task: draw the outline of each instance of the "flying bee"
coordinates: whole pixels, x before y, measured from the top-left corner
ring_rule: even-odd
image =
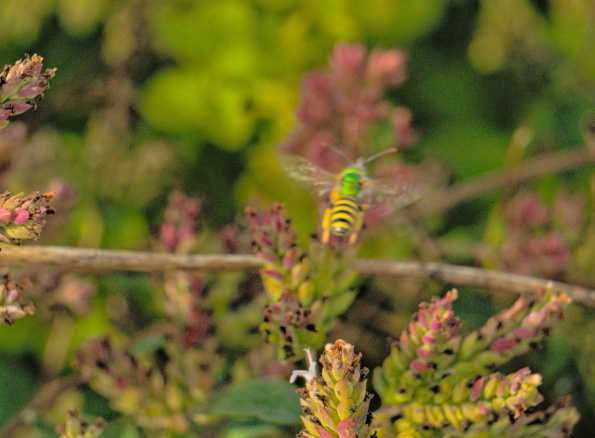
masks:
[[[408,178],[392,180],[370,178],[365,167],[371,162],[383,156],[397,152],[396,148],[389,149],[378,153],[366,158],[360,157],[354,162],[350,161],[342,152],[329,145],[327,146],[344,159],[349,164],[341,173],[336,175],[319,167],[302,157],[292,157],[287,167],[289,176],[309,187],[323,200],[328,199],[330,204],[325,210],[322,222],[322,244],[326,246],[332,234],[342,238],[349,236],[349,245],[355,244],[363,224],[363,216],[370,204],[385,204],[389,209],[394,210],[402,208],[420,198],[425,191],[424,184],[417,183]]]

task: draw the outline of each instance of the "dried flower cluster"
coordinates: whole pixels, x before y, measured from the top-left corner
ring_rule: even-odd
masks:
[[[54,77],[56,69],[47,69],[42,74],[42,62],[43,58],[34,54],[31,58],[27,54],[24,60],[17,61],[14,66],[6,65],[0,75],[0,129],[4,127],[8,124],[7,118],[12,115],[20,114],[35,106],[35,98],[43,98],[43,91],[49,88],[49,80]]]
[[[570,300],[565,294],[553,294],[550,290],[541,290],[535,297],[523,296],[509,309],[490,319],[484,327],[465,336],[456,335],[462,323],[454,315],[451,304],[458,297],[455,289],[441,299],[419,305],[420,309],[392,348],[390,355],[374,375],[374,385],[382,400],[384,415],[379,415],[375,425],[379,436],[428,437],[447,433],[451,436],[524,436],[530,423],[553,436],[565,436],[579,418],[574,408],[560,407],[564,413],[542,413],[527,422],[526,417],[544,399],[536,389],[541,383],[541,376],[524,368],[510,375],[494,372],[496,367],[537,346],[543,337],[551,333],[554,324],[564,317],[563,309]],[[386,413],[399,416],[391,427]]]
[[[529,192],[521,192],[512,197],[504,206],[503,211],[504,226],[502,232],[502,238],[497,240],[493,248],[487,248],[482,259],[486,265],[524,275],[541,276],[547,278],[558,278],[570,275],[587,278],[592,274],[592,252],[593,226],[588,226],[589,217],[586,213],[586,198],[560,189],[551,206],[546,205],[537,195]]]
[[[302,419],[306,429],[300,432],[298,437],[305,438],[363,438],[372,437],[370,426],[372,419],[369,409],[370,400],[372,396],[366,392],[366,388],[368,369],[360,367],[361,353],[356,355],[352,345],[342,340],[338,340],[333,344],[326,344],[320,359],[322,367],[321,375],[306,376],[306,387],[297,391],[302,397],[300,401],[304,413]]]
[[[265,264],[260,272],[269,300],[261,330],[269,341],[278,345],[280,360],[298,360],[302,357],[301,350],[306,347],[318,348],[323,344],[325,334],[339,316],[353,301],[356,293],[350,288],[355,278],[355,271],[348,269],[355,253],[351,249],[337,254],[331,247],[321,247],[317,241],[312,242],[309,256],[302,252],[296,243],[294,231],[282,205],[275,205],[268,214],[258,215],[252,208],[247,210],[253,242],[253,249]]]
[[[105,422],[102,418],[98,418],[94,423],[90,424],[84,419],[80,417],[77,410],[71,410],[69,413],[69,418],[65,423],[56,427],[56,432],[60,433],[60,438],[98,438],[102,433],[105,426]]]
[[[4,275],[0,280],[0,319],[9,324],[13,324],[16,319],[20,319],[27,315],[32,315],[35,310],[33,304],[24,300],[22,292],[31,286],[30,280],[26,279],[20,282],[13,281],[8,275]]]
[[[15,245],[20,244],[21,240],[25,240],[29,239],[38,240],[42,230],[47,221],[47,216],[54,213],[53,208],[47,204],[55,194],[54,192],[42,194],[35,192],[30,195],[25,197],[21,194],[13,195],[9,192],[0,195],[0,243]]]

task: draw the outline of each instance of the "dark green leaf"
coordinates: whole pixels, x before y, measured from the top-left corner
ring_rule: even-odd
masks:
[[[277,381],[254,380],[236,384],[229,388],[214,405],[212,413],[217,415],[238,418],[252,417],[266,422],[278,424],[296,424],[300,422],[300,410],[299,397],[295,391],[295,386],[285,382]]]

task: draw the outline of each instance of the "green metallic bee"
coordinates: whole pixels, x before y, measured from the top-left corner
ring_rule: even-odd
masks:
[[[340,174],[336,175],[321,168],[302,157],[293,157],[287,166],[289,176],[309,187],[323,200],[328,199],[330,204],[325,210],[322,222],[322,244],[326,246],[332,234],[344,238],[349,236],[349,245],[355,244],[362,227],[364,213],[370,204],[386,204],[389,209],[397,210],[417,200],[425,191],[423,185],[406,178],[394,181],[382,179],[374,179],[368,176],[366,165],[380,157],[397,152],[394,148],[380,152],[368,158],[358,158],[355,163],[350,161],[343,153],[331,146],[327,146],[340,156],[349,164]]]

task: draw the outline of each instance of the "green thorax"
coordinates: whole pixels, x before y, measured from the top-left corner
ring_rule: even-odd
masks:
[[[361,193],[362,181],[368,176],[364,168],[357,166],[350,166],[345,169],[342,173],[341,178],[341,182],[339,191],[341,196],[350,196],[358,198]]]

